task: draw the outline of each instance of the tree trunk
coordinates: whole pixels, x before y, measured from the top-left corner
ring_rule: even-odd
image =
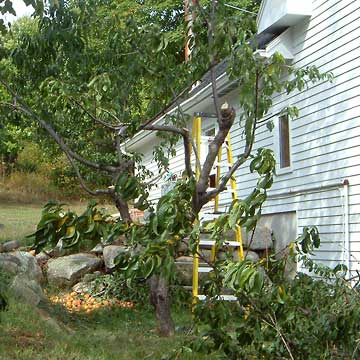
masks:
[[[160,336],[168,337],[173,335],[175,330],[174,323],[172,319],[171,314],[169,294],[169,286],[168,281],[164,278],[160,276],[154,275],[150,280],[150,303],[154,306],[157,322],[158,332]]]
[[[127,202],[123,201],[123,200],[116,196],[114,198],[115,204],[120,213],[120,215],[123,221],[126,222],[130,222],[132,221]]]

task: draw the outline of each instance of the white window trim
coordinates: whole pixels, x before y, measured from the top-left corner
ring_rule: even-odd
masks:
[[[290,162],[290,166],[282,168],[280,166],[280,123],[279,125],[281,116],[279,115],[276,119],[274,128],[275,134],[274,132],[275,137],[274,141],[275,145],[276,170],[276,175],[281,175],[288,174],[293,172],[293,161],[292,140],[292,124],[291,117],[289,117],[289,140]]]

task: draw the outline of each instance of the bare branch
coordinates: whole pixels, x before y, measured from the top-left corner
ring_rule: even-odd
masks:
[[[192,88],[194,84],[196,84],[198,80],[194,81],[177,95],[175,97],[165,108],[160,111],[155,115],[139,127],[138,131],[143,130],[149,125],[161,116],[167,114],[176,103]]]
[[[104,195],[109,195],[111,194],[111,190],[110,189],[104,190],[91,190],[86,184],[82,176],[81,175],[80,171],[74,160],[68,152],[64,150],[64,152],[68,159],[76,174],[78,179],[81,186],[85,191],[91,195],[95,196]]]
[[[105,112],[116,121],[117,121],[118,125],[114,127],[116,128],[124,126],[124,124],[122,123],[118,117],[108,110],[103,108],[100,108],[101,110]]]
[[[184,145],[185,166],[187,173],[187,174],[189,177],[193,177],[193,173],[191,163],[191,146],[188,129],[183,129],[184,131],[183,139]]]
[[[254,118],[252,126],[251,134],[250,138],[246,140],[246,142],[243,153],[233,165],[229,170],[227,174],[222,178],[218,187],[217,188],[202,195],[200,199],[200,205],[202,206],[212,199],[220,193],[225,190],[228,182],[241,165],[245,163],[251,154],[255,139],[255,135],[257,127],[258,121],[257,123],[259,100],[259,75],[258,72],[256,76],[255,93],[255,105]],[[210,150],[211,143],[208,149]]]
[[[180,129],[174,126],[166,125],[148,125],[142,129],[145,130],[152,131],[169,132],[183,136],[184,136],[184,129]]]
[[[255,105],[254,118],[252,128],[252,132],[250,138],[251,139],[246,139],[246,142],[244,152],[244,156],[247,158],[250,154],[252,150],[254,144],[257,125],[258,110],[259,94],[259,74],[257,71],[256,75],[255,92]]]

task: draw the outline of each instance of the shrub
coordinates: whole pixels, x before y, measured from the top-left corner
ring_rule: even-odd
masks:
[[[274,255],[255,263],[244,261],[236,263],[228,260],[218,263],[210,287],[203,289],[208,296],[207,301],[197,303],[194,309],[194,317],[196,325],[196,338],[170,357],[174,359],[184,352],[211,354],[221,352],[224,359],[244,359],[248,360],[287,359],[305,360],[334,359],[360,359],[360,295],[357,289],[353,289],[350,282],[345,279],[346,269],[343,265],[333,269],[314,263],[309,255],[313,248],[320,245],[318,234],[316,228],[306,228],[297,242],[290,245],[290,257],[300,259],[316,274],[317,278],[301,273],[291,280],[287,278],[285,270],[288,257],[278,259]],[[232,289],[237,299],[233,304],[218,299],[223,287]]]

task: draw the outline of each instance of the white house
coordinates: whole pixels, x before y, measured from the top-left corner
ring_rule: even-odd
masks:
[[[360,269],[360,0],[264,0],[257,18],[259,35],[263,42],[259,55],[266,56],[279,50],[296,68],[316,65],[321,72],[331,72],[335,75],[333,83],[323,82],[312,84],[301,92],[295,92],[288,96],[284,93],[276,96],[270,113],[275,114],[287,105],[296,105],[300,111],[299,117],[288,122],[286,118],[277,118],[275,129],[271,132],[264,126],[258,130],[255,148],[264,147],[274,149],[278,162],[277,175],[263,211],[265,215],[263,221],[274,229],[278,249],[298,236],[306,225],[316,225],[321,233],[322,246],[315,254],[315,258],[323,264],[333,266],[340,262],[345,263],[353,272]],[[197,112],[213,113],[210,83],[205,76],[203,83],[196,88],[182,105],[183,110],[192,116]],[[143,153],[145,166],[157,173],[156,165],[152,158],[152,151],[155,135],[143,132],[135,136],[127,146]],[[255,178],[245,166],[237,172],[239,198],[246,196],[255,186]],[[223,100],[236,105],[235,92],[225,73],[220,71],[217,81]],[[234,155],[239,154],[243,146],[242,130],[237,124],[230,133]],[[179,143],[179,151],[170,163],[170,171],[174,174],[181,174],[184,169],[182,148]],[[203,128],[204,136],[212,133],[213,119],[204,117]],[[159,197],[165,180],[159,180],[159,186],[150,195],[155,200]],[[229,205],[231,197],[221,197],[221,204],[224,208]]]

